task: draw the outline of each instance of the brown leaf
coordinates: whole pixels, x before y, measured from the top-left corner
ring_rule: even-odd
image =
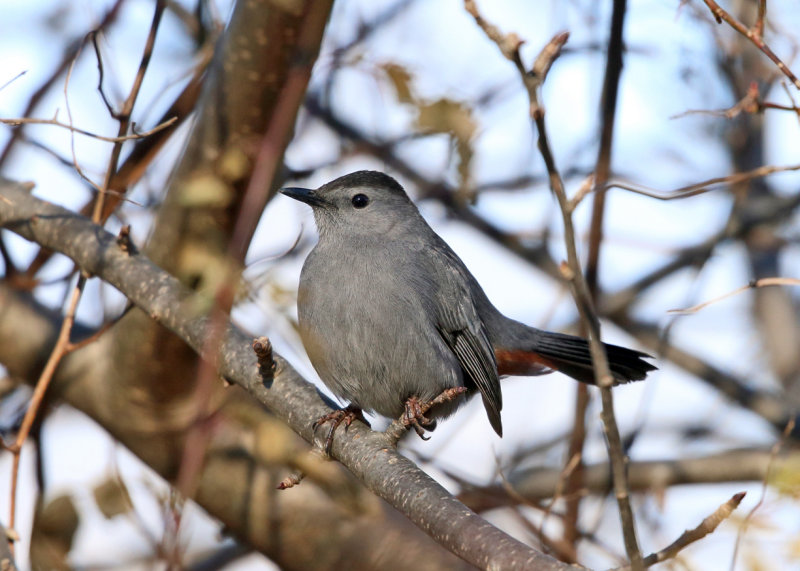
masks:
[[[112,478],[105,481],[94,488],[93,493],[96,504],[105,517],[109,519],[128,512],[132,507],[132,502],[126,487],[120,479],[116,478]]]

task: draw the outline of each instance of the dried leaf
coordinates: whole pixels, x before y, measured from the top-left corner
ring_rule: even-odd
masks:
[[[398,100],[403,103],[414,103],[415,99],[412,87],[412,75],[403,67],[394,63],[387,63],[381,67],[391,82],[395,90]]]
[[[800,498],[800,459],[794,458],[789,458],[784,462],[776,464],[774,474],[770,479],[769,484],[782,495],[791,497],[796,499]]]
[[[109,519],[128,512],[132,507],[132,502],[127,489],[122,481],[116,477],[105,481],[94,488],[93,493],[96,504],[105,517]]]
[[[451,133],[459,142],[470,142],[477,129],[477,125],[472,116],[472,109],[462,103],[449,99],[440,99],[431,103],[418,105],[419,115],[417,119],[417,125],[422,130],[435,133]]]
[[[35,569],[43,569],[66,570],[70,569],[67,558],[72,546],[73,540],[79,524],[79,516],[71,496],[66,494],[55,498],[45,505],[37,505],[31,537],[30,557],[31,561],[31,567]]]

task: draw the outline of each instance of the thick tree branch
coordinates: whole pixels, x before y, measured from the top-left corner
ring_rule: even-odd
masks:
[[[800,451],[795,447],[784,451],[775,458],[769,448],[759,448],[732,450],[694,458],[684,458],[631,462],[628,467],[630,490],[637,492],[659,492],[673,486],[699,484],[716,484],[730,482],[758,482],[765,481],[772,461],[772,471],[779,472],[791,469],[800,459]],[[514,472],[508,475],[508,483],[519,497],[531,502],[537,502],[552,498],[562,476],[562,470],[555,468],[533,468]],[[480,511],[518,504],[517,500],[509,494],[503,485],[496,484],[491,486],[466,489],[457,496],[474,510]],[[612,485],[608,463],[586,465],[583,486],[578,492],[583,494],[608,495]]]

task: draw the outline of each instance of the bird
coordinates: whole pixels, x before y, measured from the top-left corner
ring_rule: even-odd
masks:
[[[344,423],[346,427],[367,412],[401,420],[421,436],[435,427],[436,419],[449,416],[471,396],[480,394],[491,427],[499,436],[503,435],[501,378],[508,375],[534,376],[557,371],[584,383],[596,383],[588,342],[580,337],[534,328],[503,315],[490,301],[474,276],[447,243],[430,227],[398,181],[383,172],[362,170],[339,177],[315,189],[291,187],[281,189],[282,194],[311,206],[320,238],[307,256],[300,274],[297,300],[299,332],[310,361],[325,385],[339,398],[350,404],[319,419],[312,428],[330,422],[326,445],[329,452],[335,428]],[[642,380],[657,367],[648,362],[649,354],[620,346],[604,344],[614,385]]]

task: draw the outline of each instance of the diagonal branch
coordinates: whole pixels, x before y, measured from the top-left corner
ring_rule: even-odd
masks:
[[[384,434],[371,431],[357,422],[347,431],[337,431],[331,453],[371,490],[407,516],[410,520],[442,545],[479,568],[512,568],[567,569],[566,565],[513,539],[467,508],[409,460],[397,453]],[[117,288],[152,318],[178,336],[198,352],[204,348],[209,318],[188,316],[186,311],[192,300],[192,293],[175,279],[141,255],[132,255],[118,246],[115,237],[75,213],[33,197],[24,186],[4,181],[0,185],[0,225],[69,257],[85,271],[101,278]],[[243,388],[253,397],[266,406],[306,440],[313,440],[312,422],[330,410],[313,386],[300,377],[285,360],[276,354],[277,372],[268,387],[259,374],[249,338],[232,326],[227,326],[218,358],[220,374]]]
[[[760,3],[759,8],[759,14],[756,23],[752,28],[748,28],[720,6],[713,0],[703,0],[712,13],[718,24],[725,22],[734,30],[749,40],[772,61],[785,76],[793,83],[796,88],[800,90],[800,81],[786,65],[771,49],[763,40],[762,34],[766,10],[765,3]]]

